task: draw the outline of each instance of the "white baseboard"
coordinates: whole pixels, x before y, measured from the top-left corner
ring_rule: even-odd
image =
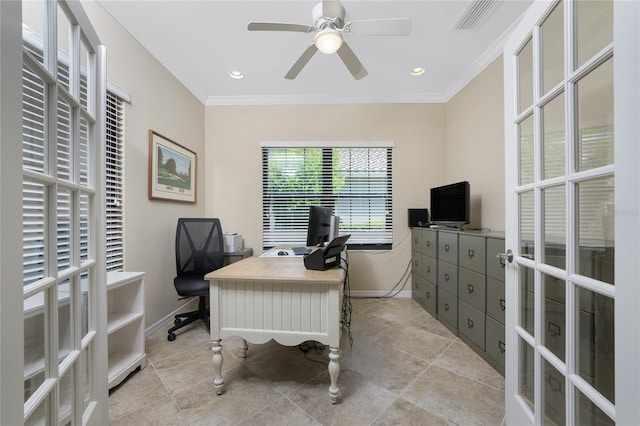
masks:
[[[197,309],[199,301],[197,297],[196,298],[192,298],[185,303],[156,322],[147,328],[145,330],[145,339],[162,329],[173,323],[174,317],[176,314],[188,312]]]
[[[369,298],[392,297],[389,295],[389,291],[351,291],[350,293],[353,298]],[[392,293],[393,297],[404,298],[410,298],[412,295],[412,291],[407,290],[396,293]]]

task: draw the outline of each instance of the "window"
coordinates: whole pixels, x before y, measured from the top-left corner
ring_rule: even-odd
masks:
[[[293,143],[263,143],[263,246],[267,248],[282,244],[292,244],[305,245],[309,205],[322,205],[332,207],[335,215],[340,216],[340,234],[351,234],[349,249],[390,249],[392,245],[392,143],[347,144]]]
[[[124,158],[124,111],[123,100],[107,90],[106,121],[106,229],[106,271],[122,271],[124,267],[123,222],[123,207],[122,202],[124,194],[123,182]]]

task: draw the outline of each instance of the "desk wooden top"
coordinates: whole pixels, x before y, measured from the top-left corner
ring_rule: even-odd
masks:
[[[211,281],[227,281],[231,280],[246,281],[257,281],[300,282],[339,283],[343,282],[345,275],[345,271],[341,268],[333,268],[323,271],[307,270],[304,265],[302,257],[250,257],[211,272],[205,275],[205,279]]]

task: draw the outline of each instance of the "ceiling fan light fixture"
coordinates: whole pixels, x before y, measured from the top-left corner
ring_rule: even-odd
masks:
[[[336,52],[342,45],[343,41],[341,34],[336,30],[331,28],[327,28],[318,32],[315,37],[315,44],[319,51],[326,54],[332,54]]]
[[[229,76],[234,79],[240,79],[244,78],[244,74],[239,71],[234,70],[234,71],[229,72]]]
[[[413,76],[417,76],[422,75],[425,71],[426,70],[422,67],[415,67],[417,68],[413,68],[410,73]]]

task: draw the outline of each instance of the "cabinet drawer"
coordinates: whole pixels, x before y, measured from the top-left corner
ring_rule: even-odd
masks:
[[[423,269],[423,256],[420,252],[413,250],[412,253],[412,272],[417,274],[422,275]]]
[[[505,326],[487,315],[486,320],[486,354],[490,357],[504,369],[505,364]]]
[[[423,235],[424,233],[422,229],[412,228],[411,232],[412,242],[412,250],[415,251],[422,252],[423,242]]]
[[[550,364],[545,362],[544,375],[545,401],[545,415],[554,421],[557,425],[566,424],[565,417],[565,377]],[[581,415],[580,419],[585,419]],[[594,425],[598,423],[590,423]]]
[[[487,276],[487,314],[504,325],[505,319],[505,286],[503,282]]]
[[[505,278],[505,265],[503,260],[496,257],[498,253],[505,253],[505,244],[504,239],[491,238],[487,238],[486,245],[486,272],[488,276],[504,282]]]
[[[485,275],[460,267],[458,270],[458,297],[475,308],[483,312],[485,311]]]
[[[458,309],[458,305],[457,296],[453,295],[450,293],[439,288],[437,298],[438,318],[445,321],[455,329],[457,329]]]
[[[480,348],[483,350],[485,349],[485,314],[464,302],[460,301],[458,308],[458,316],[459,332],[467,337]]]
[[[457,296],[457,289],[458,276],[457,278],[458,269],[457,265],[452,264],[444,261],[438,261],[438,267],[437,274],[438,278],[437,285],[441,288],[447,291],[452,294]]]
[[[427,255],[423,255],[422,272],[422,276],[428,281],[434,284],[438,283],[437,282],[437,260],[432,257]]]
[[[425,302],[425,295],[426,281],[419,275],[413,272],[412,277],[412,295],[414,299],[419,303],[424,306]]]
[[[437,249],[438,233],[434,230],[427,229],[423,230],[423,234],[422,249],[423,253],[435,258],[437,255]]]
[[[437,311],[437,288],[435,284],[427,282],[425,282],[425,302],[424,306],[427,311],[435,315]]]
[[[438,241],[438,259],[446,261],[450,263],[457,264],[458,262],[458,234],[449,232],[439,232]]]
[[[459,235],[459,265],[467,269],[477,272],[481,274],[485,274],[486,268],[485,238],[483,237],[468,235]]]

